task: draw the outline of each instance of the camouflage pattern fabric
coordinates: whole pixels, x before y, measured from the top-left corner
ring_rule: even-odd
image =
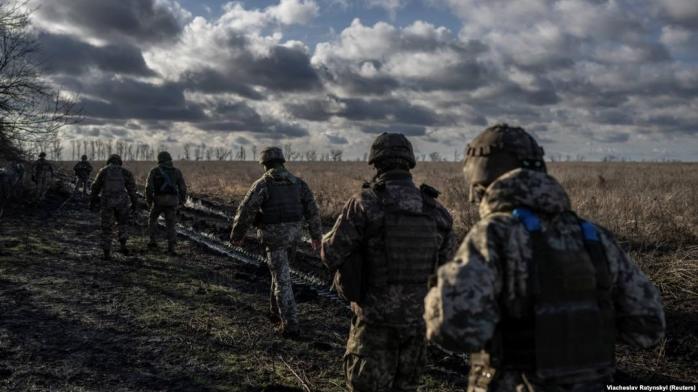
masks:
[[[290,271],[290,263],[293,259],[295,255],[295,246],[290,244],[288,248],[266,248],[267,263],[271,273],[270,306],[270,311],[272,315],[278,315],[285,330],[293,330],[298,328],[298,322],[297,309],[293,292]],[[289,225],[289,229],[299,235],[301,226],[297,225]]]
[[[290,274],[289,255],[293,255],[297,244],[300,239],[302,228],[302,222],[291,222],[258,226],[257,232],[259,240],[266,249],[267,261],[272,276],[271,299],[271,310],[281,318],[282,326],[290,328],[296,328],[298,321],[295,300],[293,294]],[[301,202],[303,206],[304,217],[308,224],[308,229],[312,239],[321,239],[321,225],[319,211],[313,195],[306,183],[293,175],[284,168],[274,168],[269,170],[257,181],[252,186],[238,208],[234,221],[230,238],[232,242],[243,239],[248,229],[253,226],[262,205],[268,197],[267,182],[277,178],[301,183]]]
[[[176,243],[176,239],[177,207],[161,206],[154,204],[149,211],[149,223],[148,225],[150,242],[154,243],[156,240],[158,228],[158,219],[161,214],[164,215],[166,226],[168,245],[173,250]]]
[[[34,164],[33,169],[33,177],[36,183],[36,201],[43,201],[47,192],[51,186],[51,182],[54,174],[53,168],[51,164],[43,158],[39,158]]]
[[[102,248],[106,250],[111,249],[113,228],[115,220],[118,228],[118,240],[123,242],[127,241],[128,237],[129,213],[129,207],[127,203],[126,205],[114,207],[108,207],[103,205],[100,210],[101,220],[101,226],[102,232],[101,234]]]
[[[111,243],[114,220],[116,220],[118,227],[118,237],[121,242],[127,240],[128,236],[129,207],[136,204],[137,199],[136,190],[136,185],[132,173],[119,165],[113,164],[109,164],[101,169],[98,173],[92,185],[91,191],[91,195],[93,202],[101,195],[100,204],[100,208],[102,235],[102,241],[103,249],[111,249]],[[124,180],[124,192],[109,194],[102,194],[106,176],[109,170],[121,170]]]
[[[385,253],[385,242],[381,233],[385,214],[383,205],[373,190],[367,189],[353,197],[347,202],[330,232],[325,235],[322,246],[323,254],[323,262],[331,271],[335,271],[356,251],[366,248],[366,253],[379,255]],[[423,325],[423,299],[426,291],[426,282],[424,286],[414,286],[390,285],[379,288],[369,288],[365,301],[361,304],[351,303],[352,309],[360,319],[373,324],[398,326],[403,325]],[[385,190],[391,198],[397,201],[401,209],[412,211],[422,211],[423,205],[422,193],[411,181],[411,177],[408,171],[395,170],[376,177],[373,181],[386,183]],[[453,255],[456,248],[456,240],[452,230],[452,218],[449,212],[437,202],[434,215],[439,233],[440,250],[438,256],[439,264],[446,263]]]
[[[512,316],[522,315],[525,310],[522,305],[530,300],[527,263],[531,261],[532,253],[530,235],[518,219],[511,216],[511,210],[516,207],[525,207],[538,212],[549,247],[563,250],[584,251],[583,237],[576,216],[570,212],[569,198],[558,182],[546,173],[522,169],[507,172],[488,187],[479,206],[481,219],[468,234],[453,261],[441,267],[438,272],[438,282],[425,299],[425,319],[427,326],[427,338],[453,350],[475,352],[483,349],[493,336],[498,322],[505,312]],[[608,260],[611,277],[614,284],[613,294],[619,338],[627,343],[646,348],[655,344],[664,336],[665,322],[662,301],[657,289],[642,272],[637,265],[619,246],[610,232],[599,227],[599,235]],[[489,389],[494,391],[515,390],[509,386],[497,387],[499,378],[503,384],[527,379],[535,384],[532,376],[499,371]],[[600,380],[614,369],[607,369],[597,374],[587,374],[582,378],[589,381],[565,386],[566,390],[583,390],[596,380]]]
[[[425,363],[426,347],[423,328],[414,326],[402,327],[392,327],[368,324],[360,319],[354,317],[350,330],[344,362],[344,369],[348,391],[417,391],[421,370]]]
[[[425,331],[422,316],[424,308],[423,299],[427,291],[427,281],[422,285],[389,284],[381,287],[368,285],[363,303],[352,302],[351,307],[354,315],[345,357],[345,371],[350,391],[413,391],[417,388],[424,358]],[[382,233],[385,214],[384,206],[373,189],[365,189],[347,202],[331,231],[325,235],[322,245],[322,261],[333,272],[345,262],[362,262],[350,255],[363,250],[366,256],[365,263],[372,263],[385,256],[386,244]],[[373,183],[384,183],[384,190],[391,199],[396,201],[401,210],[421,212],[425,206],[422,193],[413,183],[409,172],[401,170],[392,170],[377,176]],[[433,216],[437,226],[440,248],[437,257],[439,265],[453,257],[456,242],[452,229],[452,217],[437,201]]]

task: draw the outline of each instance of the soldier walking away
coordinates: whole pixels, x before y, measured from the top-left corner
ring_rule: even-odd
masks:
[[[44,200],[47,192],[51,185],[54,174],[53,166],[45,159],[46,155],[44,152],[40,152],[38,160],[34,162],[32,176],[32,180],[36,185],[36,190],[35,201],[40,202]]]
[[[176,255],[176,220],[177,208],[185,203],[187,195],[187,188],[181,171],[173,166],[171,155],[167,152],[163,151],[158,154],[158,165],[149,172],[145,193],[146,202],[150,211],[149,216],[149,232],[150,240],[148,244],[148,248],[153,249],[157,249],[156,237],[159,215],[164,214],[167,229],[168,251],[169,255]]]
[[[297,244],[300,239],[303,219],[307,221],[313,250],[319,249],[322,232],[319,211],[312,192],[304,181],[290,173],[284,166],[285,160],[281,149],[274,147],[264,148],[260,155],[260,161],[266,171],[262,177],[253,184],[237,210],[230,237],[231,243],[240,247],[249,227],[257,225],[259,240],[265,248],[267,261],[271,274],[270,315],[273,321],[278,322],[277,332],[286,337],[297,337],[299,333],[297,310],[292,288],[290,273],[290,262],[294,257]]]
[[[435,273],[437,266],[449,260],[454,255],[456,242],[452,229],[452,216],[436,199],[439,192],[427,185],[415,186],[410,171],[416,164],[412,146],[404,135],[397,133],[384,133],[376,138],[370,150],[369,162],[378,171],[373,180],[347,202],[332,229],[323,239],[321,256],[324,264],[332,271],[340,270],[335,276],[335,285],[351,303],[353,314],[344,360],[344,368],[348,390],[353,391],[416,391],[426,355],[425,326],[422,318],[429,279]],[[342,279],[337,278],[346,273]]]
[[[77,163],[74,167],[74,172],[77,180],[75,188],[75,192],[79,191],[80,187],[82,187],[82,193],[85,198],[87,195],[89,179],[91,173],[93,169],[91,165],[88,161],[86,155],[82,155],[81,161]]]
[[[102,243],[105,261],[111,259],[112,232],[115,218],[118,226],[118,237],[120,244],[120,252],[125,255],[129,253],[126,245],[128,237],[129,209],[136,210],[137,203],[135,182],[131,172],[122,167],[122,161],[120,155],[112,154],[107,161],[107,165],[99,171],[92,185],[90,196],[91,200],[90,205],[93,210],[99,207],[101,211]]]
[[[618,339],[636,346],[647,348],[657,343],[664,335],[665,321],[660,294],[631,258],[619,246],[611,232],[579,217],[572,211],[569,198],[562,186],[546,172],[542,149],[533,138],[521,128],[500,124],[486,129],[467,146],[464,173],[470,184],[471,201],[479,203],[480,220],[467,235],[454,260],[439,269],[436,285],[425,299],[425,318],[428,338],[448,348],[472,353],[468,391],[602,391],[615,371],[615,344]]]

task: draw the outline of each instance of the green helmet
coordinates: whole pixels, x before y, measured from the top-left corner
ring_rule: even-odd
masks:
[[[416,164],[416,161],[412,145],[406,137],[400,133],[383,133],[376,138],[371,147],[369,157],[368,163],[372,165],[381,160],[387,158],[396,158],[403,159],[408,162],[410,168],[414,168]]]
[[[107,161],[107,164],[113,164],[122,165],[123,162],[119,154],[113,154],[111,155],[110,155]]]
[[[543,148],[539,146],[535,139],[521,127],[511,127],[505,123],[491,126],[475,137],[467,147],[465,153],[465,162],[464,173],[470,184],[470,200],[476,203],[481,198],[485,188],[502,175],[514,169],[522,168],[546,172],[546,166],[543,160],[544,152]]]
[[[283,152],[279,147],[267,147],[262,150],[260,154],[259,163],[263,164],[267,163],[271,161],[277,161],[282,163],[286,162],[284,157]]]
[[[162,151],[158,153],[157,159],[158,163],[162,163],[172,161],[172,158],[169,152],[165,151]]]

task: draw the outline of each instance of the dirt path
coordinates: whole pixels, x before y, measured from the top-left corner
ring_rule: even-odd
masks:
[[[37,210],[10,210],[0,223],[0,390],[105,391],[303,391],[304,385],[314,391],[343,391],[341,363],[350,316],[348,310],[305,289],[296,292],[304,333],[300,340],[284,340],[275,335],[267,318],[269,281],[267,269],[236,264],[186,241],[179,241],[177,258],[145,252],[145,227],[133,225],[130,243],[135,255],[125,257],[117,253],[113,261],[107,263],[100,258],[98,216],[85,210],[85,202],[71,201],[58,212],[50,213],[65,200],[54,194],[44,208]],[[463,390],[465,372],[444,371],[440,366],[431,366],[423,379],[424,389],[430,391]]]

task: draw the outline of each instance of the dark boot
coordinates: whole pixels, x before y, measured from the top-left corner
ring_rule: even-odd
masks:
[[[168,255],[173,256],[177,256],[178,254],[176,251],[176,247],[174,243],[168,243]]]
[[[129,251],[126,245],[126,240],[120,240],[120,247],[119,252],[123,254],[124,256],[128,256],[129,255]]]

